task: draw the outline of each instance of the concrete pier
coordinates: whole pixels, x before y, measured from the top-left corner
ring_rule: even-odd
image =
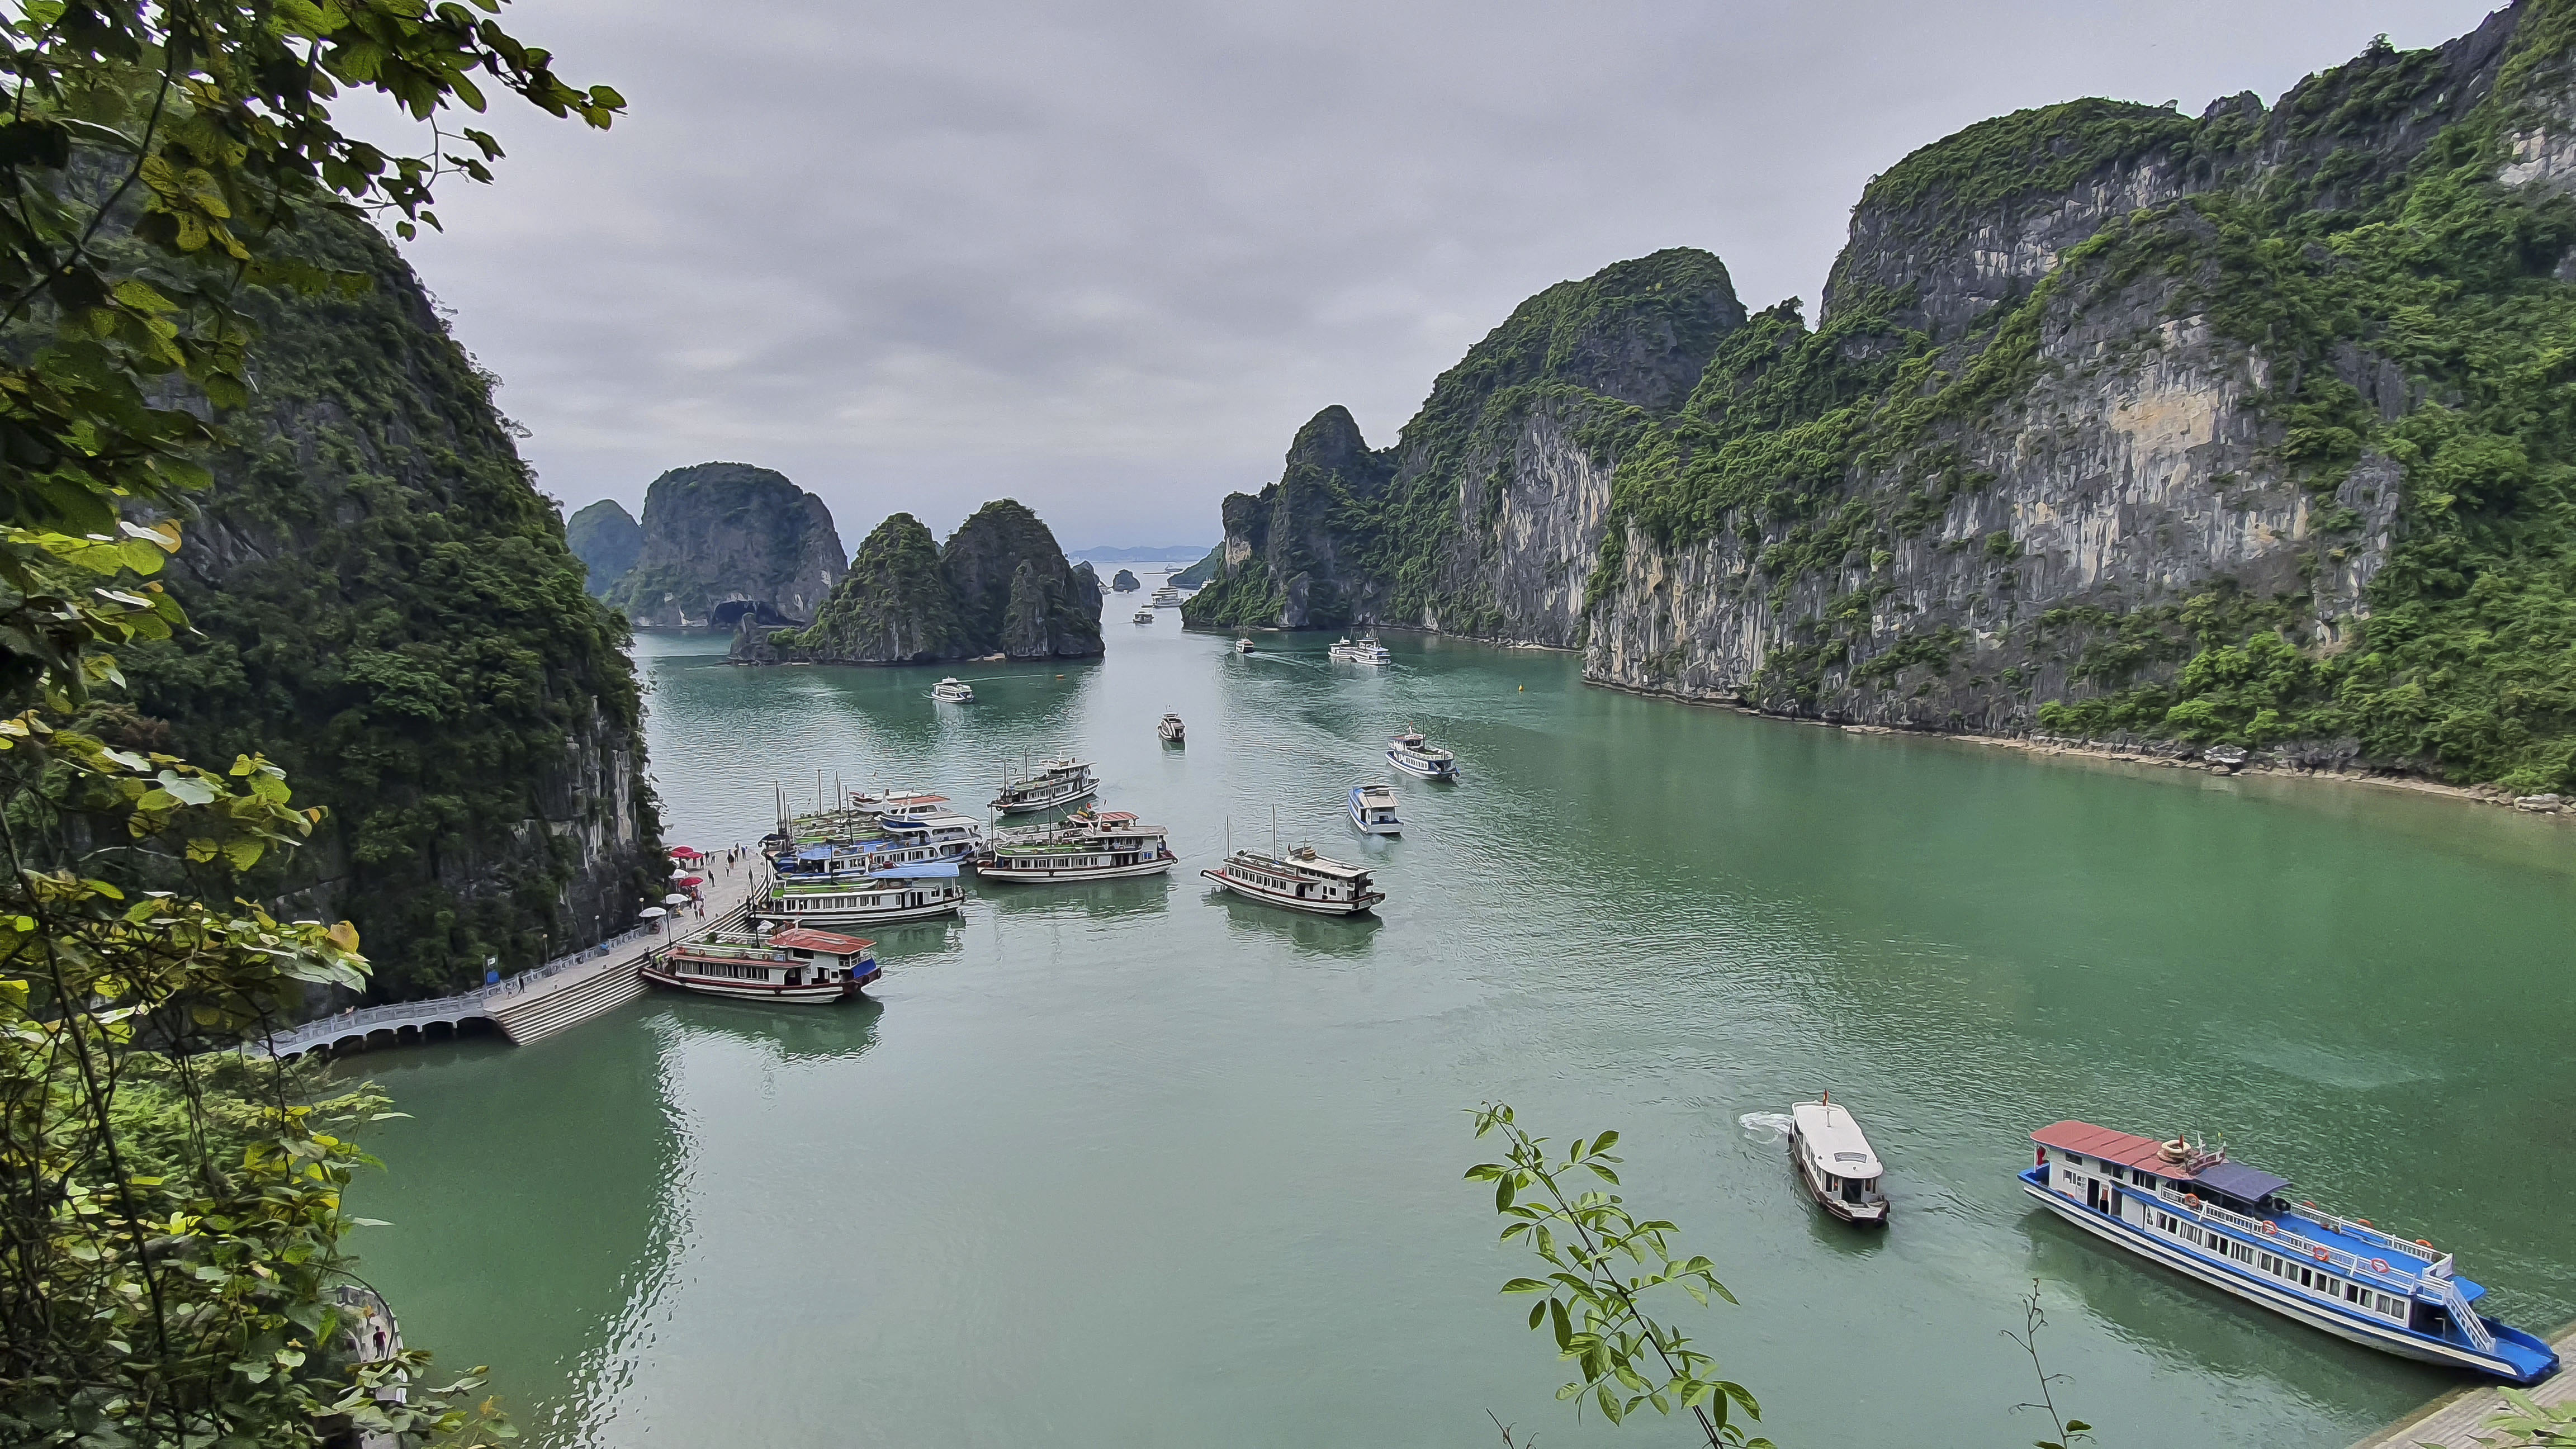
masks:
[[[768,887],[768,863],[755,853],[727,869],[719,858],[702,862],[704,911],[664,919],[659,930],[639,928],[574,957],[556,961],[495,984],[447,997],[362,1008],[307,1022],[272,1036],[263,1045],[280,1059],[319,1050],[336,1053],[425,1038],[432,1029],[443,1026],[451,1032],[468,1020],[487,1020],[517,1045],[540,1039],[637,997],[646,989],[635,969],[652,951],[720,925]]]
[[[2478,1438],[2501,1440],[2504,1436],[2486,1427],[2488,1419],[2508,1407],[2496,1386],[2490,1383],[2467,1385],[2435,1400],[2407,1418],[2359,1442],[2353,1449],[2412,1449],[2421,1444],[2437,1445],[2445,1449],[2480,1449]],[[2560,1355],[2562,1370],[2527,1392],[2534,1401],[2547,1406],[2576,1401],[2576,1371],[2563,1366],[2576,1359],[2576,1324],[2569,1324],[2551,1337],[2551,1347]]]

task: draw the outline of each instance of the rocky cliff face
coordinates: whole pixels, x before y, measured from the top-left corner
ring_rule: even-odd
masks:
[[[827,505],[773,470],[735,463],[709,463],[671,470],[655,480],[648,490],[642,522],[643,544],[634,566],[605,596],[640,628],[731,628],[745,609],[765,604],[777,615],[797,621],[811,620],[845,571],[846,556]]]
[[[586,587],[594,597],[603,597],[633,569],[643,546],[642,526],[616,501],[603,498],[570,515],[565,526],[567,546],[586,569]]]
[[[2522,4],[2436,51],[2374,51],[2302,83],[2272,106],[2235,96],[2192,118],[2161,108],[2088,100],[1987,121],[1909,156],[1864,193],[1813,329],[1793,301],[1734,326],[1722,310],[1647,366],[1579,320],[1562,355],[1633,359],[1576,387],[1544,388],[1457,456],[1447,487],[1376,505],[1369,478],[1429,476],[1403,445],[1360,466],[1338,424],[1310,424],[1279,486],[1227,502],[1227,569],[1200,621],[1337,624],[1348,618],[1576,646],[1596,682],[1841,720],[2010,733],[2040,731],[2237,746],[2553,789],[2576,776],[2576,666],[2562,646],[2576,603],[2564,566],[2576,451],[2546,359],[2576,340],[2576,6]],[[1615,267],[1589,286],[1641,302]]]
[[[1345,408],[1328,407],[1299,431],[1279,483],[1224,501],[1224,572],[1184,607],[1193,625],[1327,627],[1367,620],[1562,643],[1577,631],[1584,576],[1597,541],[1611,462],[1621,439],[1686,396],[1721,338],[1742,325],[1745,315],[1721,262],[1706,252],[1676,248],[1550,288],[1529,300],[1442,378],[1394,447],[1372,452]],[[1579,497],[1596,474],[1598,501],[1587,512]]]
[[[1000,654],[1015,659],[1092,658],[1103,652],[1098,614],[1103,591],[1091,565],[1069,566],[1047,527],[1021,504],[1003,499],[981,509],[938,547],[927,529],[909,514],[895,514],[870,535],[809,629],[760,632],[746,626],[737,632],[733,656],[737,662],[930,663]]]
[[[101,710],[110,737],[212,763],[263,750],[287,769],[298,800],[329,811],[309,846],[244,883],[250,893],[283,897],[292,912],[354,920],[384,996],[438,994],[481,979],[487,955],[513,970],[625,928],[666,875],[622,623],[590,598],[554,507],[535,491],[479,375],[445,330],[408,268],[370,227],[324,220],[299,242],[324,266],[372,274],[374,289],[356,298],[270,298],[259,303],[253,403],[226,420],[241,446],[224,454],[168,577],[203,637],[117,651],[132,684],[130,702]]]

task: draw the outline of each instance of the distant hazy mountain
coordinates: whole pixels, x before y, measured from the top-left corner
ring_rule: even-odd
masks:
[[[1066,550],[1067,558],[1103,564],[1146,562],[1180,562],[1197,559],[1208,551],[1210,545],[1193,543],[1156,546],[1115,546],[1107,545]]]

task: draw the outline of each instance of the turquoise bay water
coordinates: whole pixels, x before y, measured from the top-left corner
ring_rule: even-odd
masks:
[[[2017,1445],[2038,1437],[2027,1364],[2001,1336],[2038,1280],[2060,1399],[2116,1444],[2343,1445],[2457,1380],[2304,1330],[2083,1241],[2017,1193],[2030,1128],[2067,1115],[2152,1134],[2206,1133],[2325,1202],[2451,1247],[2511,1321],[2544,1331],[2576,1315],[2575,1007],[2576,833],[2557,823],[2393,792],[2206,776],[1789,725],[1584,688],[1574,658],[1399,636],[1387,672],[1327,665],[1324,636],[1268,635],[1251,658],[1111,601],[1107,660],[1062,670],[970,665],[975,706],[932,705],[933,670],[729,669],[709,641],[645,639],[651,746],[672,840],[717,849],[765,830],[775,786],[810,804],[815,776],[936,788],[979,807],[1007,757],[1076,749],[1099,763],[1111,805],[1169,825],[1186,863],[1169,878],[1085,887],[975,887],[964,921],[877,932],[888,973],[871,1005],[794,1011],[659,995],[528,1049],[479,1041],[351,1059],[411,1111],[376,1143],[391,1173],[362,1191],[370,1273],[444,1364],[486,1363],[535,1445],[1487,1445],[1489,1410],[1550,1445],[1686,1442],[1677,1423],[1609,1428],[1554,1401],[1558,1364],[1496,1287],[1526,1264],[1501,1247],[1465,1112],[1496,1098],[1557,1139],[1620,1127],[1631,1199],[1675,1220],[1743,1302],[1678,1315],[1760,1399],[1781,1444]],[[1889,1167],[1892,1230],[1859,1237],[1801,1203],[1777,1143],[1742,1122],[1825,1088],[1856,1107]],[[1282,837],[1376,864],[1390,900],[1373,922],[1295,918],[1216,895],[1198,875],[1226,840],[1267,842],[1275,806]],[[1410,721],[1458,750],[1468,778],[1452,788],[1397,777],[1406,835],[1363,841],[1340,813],[1349,784],[1386,775],[1383,739]],[[1164,709],[1188,719],[1185,750],[1155,740]]]

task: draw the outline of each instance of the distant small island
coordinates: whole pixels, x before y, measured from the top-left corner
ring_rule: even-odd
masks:
[[[1098,616],[1104,591],[1091,564],[1070,565],[1047,525],[1024,505],[1006,498],[984,505],[941,545],[909,512],[891,515],[863,542],[847,571],[805,629],[764,628],[748,617],[738,622],[731,657],[737,663],[927,664],[993,656],[1020,659],[1095,658],[1104,652]]]
[[[1140,591],[1142,586],[1136,575],[1126,568],[1120,568],[1114,576],[1111,586],[1114,591],[1122,593]]]

